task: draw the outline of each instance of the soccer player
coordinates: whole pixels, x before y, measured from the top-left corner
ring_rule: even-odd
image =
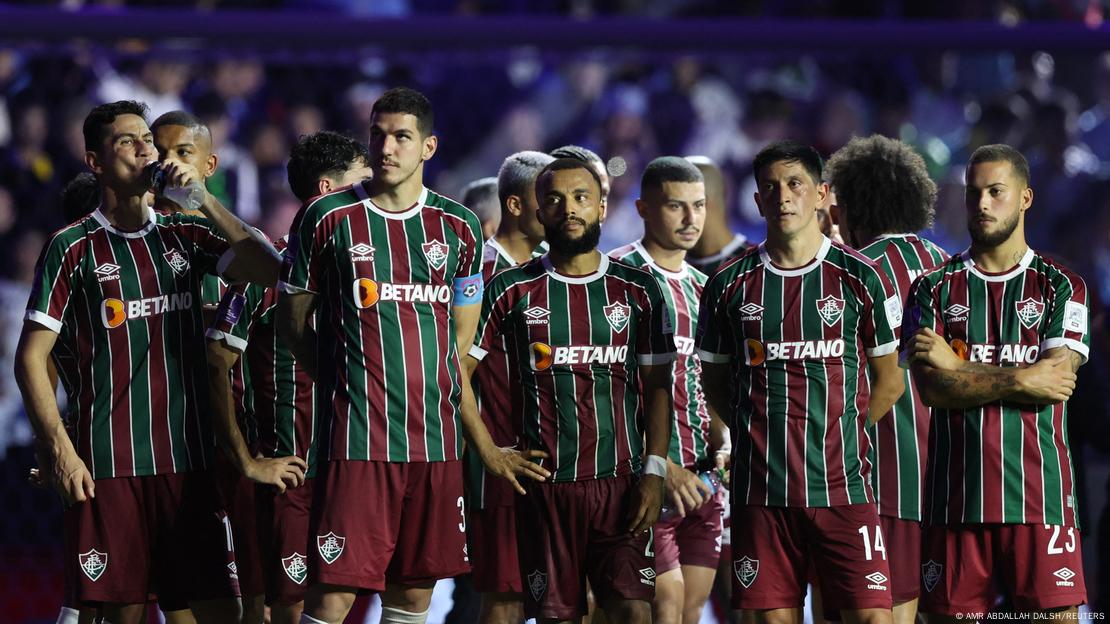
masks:
[[[460,413],[460,404],[473,400],[468,380],[458,369],[458,347],[472,342],[482,290],[480,225],[472,211],[423,187],[423,165],[436,151],[431,103],[413,89],[397,88],[386,91],[373,107],[369,147],[373,177],[369,182],[318,198],[304,207],[290,232],[277,311],[277,328],[301,366],[317,383],[317,412],[331,419],[322,425],[310,531],[309,581],[302,622],[337,624],[344,619],[360,589],[382,592],[383,623],[425,621],[435,580],[467,572],[463,478],[460,462],[463,429],[490,471],[510,479],[530,464],[520,454],[495,447],[474,409]],[[319,303],[320,341],[308,321]]]
[[[199,344],[203,328],[198,304],[200,276],[219,269],[235,278],[274,284],[280,263],[272,247],[205,193],[202,210],[207,218],[157,214],[143,202],[150,185],[143,168],[155,155],[152,135],[145,121],[146,105],[124,101],[96,106],[85,119],[86,163],[100,181],[102,200],[97,211],[57,232],[43,248],[17,353],[16,375],[32,424],[50,456],[51,480],[66,502],[67,564],[79,571],[77,597],[82,602],[102,602],[110,622],[129,624],[140,620],[150,589],[186,598],[199,621],[234,622],[240,613],[228,559],[226,529],[217,518],[217,500],[209,466],[213,443],[203,376],[205,355]],[[66,435],[54,397],[46,363],[56,345],[65,354],[54,359],[69,398],[73,436]],[[183,186],[199,180],[198,171],[185,163],[166,164],[169,184]]]
[[[462,203],[475,213],[481,223],[482,228],[483,240],[488,240],[498,231],[501,214],[501,207],[498,200],[497,177],[486,177],[474,181],[465,186],[462,192]]]
[[[605,213],[597,172],[582,161],[566,158],[550,162],[538,175],[535,191],[550,253],[494,276],[484,300],[479,330],[467,361],[472,368],[492,350],[505,346],[515,362],[514,406],[525,449],[543,451],[542,465],[552,474],[550,482],[530,484],[527,495],[516,498],[519,565],[525,590],[525,614],[545,622],[570,622],[586,614],[586,578],[612,622],[650,622],[654,583],[652,532],[662,501],[671,408],[670,371],[675,352],[669,317],[658,283],[646,272],[611,260],[596,250]]]
[[[816,215],[829,189],[822,181],[822,159],[812,147],[784,140],[765,147],[754,159],[755,201],[768,226],[766,241],[720,268],[704,289],[696,342],[703,365],[703,389],[718,413],[730,415],[733,435],[732,506],[733,608],[743,609],[750,622],[796,622],[805,596],[807,566],[811,560],[818,571],[826,609],[840,611],[847,622],[891,623],[888,564],[869,476],[867,425],[888,413],[905,387],[895,351],[903,307],[888,279],[876,263],[822,236]]]
[[[701,363],[693,349],[699,299],[708,277],[685,262],[685,255],[702,234],[706,211],[706,194],[702,173],[687,160],[677,157],[661,157],[649,162],[642,176],[640,197],[635,204],[644,224],[644,238],[609,253],[612,257],[650,272],[659,281],[670,316],[678,355],[673,374],[673,411],[666,486],[673,517],[665,517],[655,526],[656,586],[653,621],[659,624],[696,624],[712,589],[721,550],[722,518],[724,493],[716,470],[718,453],[729,454],[727,429],[711,419],[701,386]]]
[[[222,506],[227,515],[232,533],[236,572],[244,612],[242,618],[243,624],[262,624],[264,617],[264,585],[262,579],[261,558],[255,525],[255,500],[253,483],[240,472],[228,458],[229,448],[217,418],[216,423],[217,448],[212,465]],[[162,114],[150,125],[160,162],[174,161],[188,164],[196,168],[204,185],[217,171],[220,157],[212,151],[211,131],[199,119],[186,111],[177,110]],[[216,309],[228,285],[216,274],[210,273],[202,277],[200,301],[205,327],[212,325]],[[244,406],[250,405],[251,388],[249,371],[238,365],[232,369],[237,401]],[[186,214],[204,217],[201,211],[184,210],[166,198],[156,198],[154,204],[155,211],[167,213],[182,212]],[[170,604],[182,602],[171,597]]]
[[[597,175],[602,187],[602,194],[601,199],[602,205],[607,205],[608,198],[611,188],[610,178],[604,162],[598,154],[587,148],[578,145],[568,144],[552,150],[549,154],[555,158],[571,158],[589,164]]]
[[[518,563],[514,495],[511,485],[500,479],[488,479],[480,459],[470,451],[466,452],[468,529],[468,542],[475,589],[482,594],[480,621],[484,624],[516,624],[523,621],[523,587]],[[543,225],[539,222],[535,185],[537,174],[555,158],[541,152],[526,151],[512,154],[502,163],[497,180],[497,194],[501,208],[500,224],[496,234],[487,240],[483,249],[483,278],[487,284],[498,271],[526,262],[545,250]],[[502,446],[515,446],[519,441],[513,417],[511,393],[506,385],[507,380],[515,378],[514,363],[503,344],[491,346],[482,366],[473,372],[472,379],[480,415],[495,444]]]
[[[314,429],[317,422],[313,382],[296,363],[291,352],[276,336],[274,321],[278,295],[277,288],[265,288],[252,284],[236,284],[224,295],[213,326],[208,331],[209,380],[218,429],[237,469],[253,482],[275,486],[257,489],[257,515],[251,525],[258,527],[266,598],[274,624],[298,624],[302,610],[307,573],[308,526],[315,473]],[[370,176],[368,148],[347,136],[325,130],[302,137],[293,148],[287,168],[289,184],[296,196],[307,204],[312,198],[340,191]],[[228,373],[241,356],[250,372],[253,394],[250,408],[236,403]],[[254,458],[238,424],[249,418],[253,420],[247,430],[257,432],[257,439],[249,442],[261,455]],[[279,251],[285,250],[287,239],[274,242]]]
[[[698,168],[703,176],[706,194],[705,225],[701,236],[687,254],[686,258],[687,262],[707,275],[712,275],[719,267],[733,258],[743,254],[751,245],[743,234],[731,232],[728,220],[725,182],[721,170],[710,158],[703,156],[687,156],[687,160]]]
[[[914,283],[907,312],[903,354],[909,360],[917,388],[926,404],[934,408],[925,488],[921,610],[937,620],[973,619],[994,605],[992,578],[1001,578],[1016,608],[1076,619],[1076,606],[1086,602],[1074,480],[1067,434],[1067,399],[1075,388],[1075,373],[1089,352],[1089,313],[1086,287],[1081,277],[1027,246],[1024,220],[1033,203],[1027,160],[1008,145],[986,145],[974,151],[967,166],[965,199],[971,247]]]
[[[904,305],[914,280],[948,259],[948,255],[938,246],[914,233],[932,226],[937,187],[930,178],[924,161],[908,144],[878,135],[854,139],[831,156],[827,166],[827,177],[840,202],[832,206],[832,216],[848,244],[881,265]],[[930,412],[905,371],[906,390],[892,410],[868,431],[872,442],[870,460],[874,466],[872,483],[879,507],[880,522],[890,570],[890,586],[895,624],[912,624],[916,617],[921,571],[921,505],[930,418]]]

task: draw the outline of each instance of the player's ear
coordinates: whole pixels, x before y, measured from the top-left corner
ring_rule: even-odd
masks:
[[[322,176],[317,183],[317,195],[322,195],[331,192],[334,187],[334,182],[330,177]]]
[[[645,202],[640,198],[636,198],[635,205],[639,216],[643,219],[645,218],[646,206]]]
[[[210,177],[217,171],[219,159],[217,154],[210,154],[206,160],[205,167],[205,177]]]
[[[1021,196],[1021,209],[1023,212],[1031,207],[1034,193],[1032,187],[1026,186],[1023,190]]]
[[[523,212],[523,203],[520,197],[515,195],[511,195],[506,198],[506,206],[510,214],[515,217],[520,217]]]
[[[100,163],[99,155],[94,151],[86,151],[84,160],[86,165],[92,173],[99,175],[103,172],[103,168]]]
[[[438,138],[434,135],[430,135],[424,139],[423,144],[422,160],[425,161],[429,160],[434,154],[438,146]]]
[[[817,193],[818,197],[817,208],[819,209],[824,206],[829,194],[829,187],[828,183],[824,182],[817,183]]]
[[[761,202],[761,198],[759,192],[754,192],[753,197],[754,201],[757,207],[758,212],[761,217],[765,216]]]

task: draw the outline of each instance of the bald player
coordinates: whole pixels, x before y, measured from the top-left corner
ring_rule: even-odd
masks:
[[[686,261],[705,274],[712,276],[718,268],[729,260],[740,255],[751,246],[743,234],[732,232],[728,223],[725,180],[720,169],[710,158],[703,156],[689,156],[685,158],[698,168],[704,179],[706,195],[705,225],[701,236],[693,248],[687,252]]]

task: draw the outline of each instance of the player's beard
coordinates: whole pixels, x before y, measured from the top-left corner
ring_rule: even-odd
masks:
[[[977,247],[989,248],[996,247],[1006,241],[1013,233],[1016,229],[1020,215],[1020,211],[1016,211],[1010,220],[1004,221],[996,221],[998,228],[991,232],[986,231],[974,223],[969,223],[968,230],[971,238]]]
[[[545,235],[551,249],[560,254],[570,256],[586,253],[595,250],[600,240],[601,227],[600,220],[586,225],[581,236],[574,238],[567,236],[560,223],[552,229],[545,226]]]

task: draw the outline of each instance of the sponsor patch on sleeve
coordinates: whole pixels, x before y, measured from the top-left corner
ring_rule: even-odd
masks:
[[[1088,307],[1080,303],[1072,301],[1067,301],[1065,305],[1063,325],[1063,330],[1085,334],[1088,330]]]
[[[884,305],[888,322],[892,328],[896,328],[901,327],[903,310],[902,303],[899,297],[896,295],[887,298]]]

